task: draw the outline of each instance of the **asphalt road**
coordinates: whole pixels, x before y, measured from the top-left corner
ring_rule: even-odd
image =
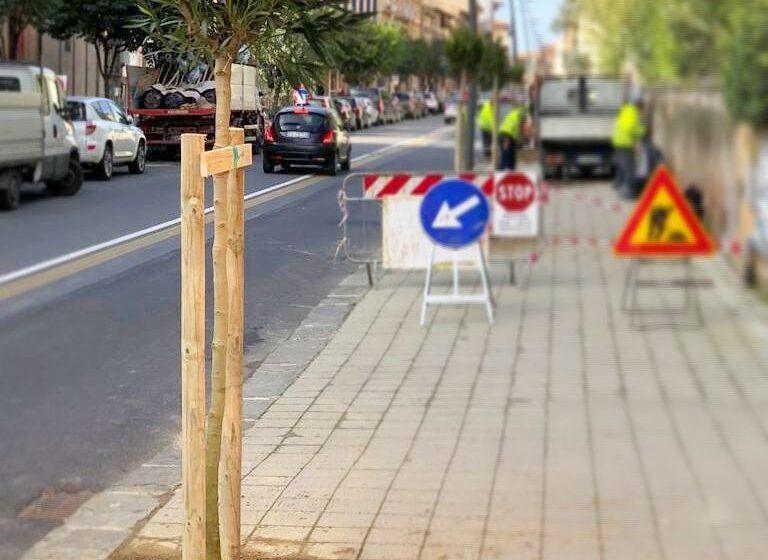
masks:
[[[28,300],[22,311],[12,311],[14,300],[0,302],[0,560],[15,559],[56,524],[17,519],[19,511],[48,488],[98,491],[113,483],[173,441],[179,430],[179,240],[174,236],[92,268],[85,263],[73,276],[88,279],[80,284],[61,281],[45,286],[46,298],[38,298],[36,290],[19,297]],[[339,211],[335,200],[341,177],[317,180],[248,211],[246,226],[246,354],[258,355],[282,340],[353,268],[349,263],[334,263],[332,259],[338,238]],[[117,175],[110,183],[88,181],[80,195],[70,199],[51,199],[37,192],[27,193],[18,211],[0,216],[0,235],[6,242],[0,262],[0,275],[178,217],[178,163],[157,163],[143,176]],[[360,163],[354,170],[429,170],[450,168],[452,160],[451,139],[441,120],[436,118],[358,132],[352,140],[357,156],[437,131],[437,141],[395,148]],[[293,178],[285,174],[264,176],[258,158],[246,178],[249,193]]]

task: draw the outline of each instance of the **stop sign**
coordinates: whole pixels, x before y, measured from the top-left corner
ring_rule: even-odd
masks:
[[[507,210],[513,212],[521,212],[526,210],[534,201],[536,197],[536,189],[534,183],[528,175],[516,172],[511,172],[503,175],[501,179],[497,181],[495,187],[496,195],[496,200]]]

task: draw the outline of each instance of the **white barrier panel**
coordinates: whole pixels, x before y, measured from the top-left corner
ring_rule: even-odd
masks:
[[[420,222],[419,211],[422,200],[422,196],[392,196],[383,199],[382,222],[382,264],[384,269],[409,270],[424,270],[428,261],[433,244],[424,232]],[[437,247],[434,261],[436,265],[452,263],[454,252]],[[460,263],[470,263],[474,264],[477,259],[475,247],[471,247],[458,251]]]

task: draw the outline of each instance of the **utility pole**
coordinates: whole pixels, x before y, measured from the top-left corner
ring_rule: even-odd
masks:
[[[473,170],[474,166],[474,151],[476,120],[476,115],[478,100],[478,90],[475,72],[473,72],[470,79],[469,86],[469,95],[467,113],[465,155],[465,163],[468,170]],[[469,25],[472,32],[478,34],[478,9],[477,0],[469,0]]]
[[[518,58],[517,33],[517,29],[516,6],[514,0],[509,0],[510,14],[510,33],[512,48],[513,61],[517,62]]]

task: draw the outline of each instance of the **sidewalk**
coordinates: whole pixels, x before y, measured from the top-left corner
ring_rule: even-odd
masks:
[[[546,213],[546,232],[552,241],[535,267],[525,267],[523,288],[505,284],[506,270],[493,270],[498,322],[489,328],[482,307],[431,310],[428,328],[419,328],[422,274],[390,274],[358,304],[330,342],[299,377],[245,433],[243,503],[244,558],[403,560],[503,559],[602,560],[765,560],[768,552],[768,334],[749,295],[742,293],[720,260],[697,263],[698,275],[715,279],[715,287],[701,292],[706,326],[700,330],[653,329],[635,332],[619,309],[626,262],[615,259],[605,244],[616,234],[628,209],[616,207],[607,187],[585,185],[553,192]],[[179,558],[181,496],[178,491],[113,557],[121,560]]]

